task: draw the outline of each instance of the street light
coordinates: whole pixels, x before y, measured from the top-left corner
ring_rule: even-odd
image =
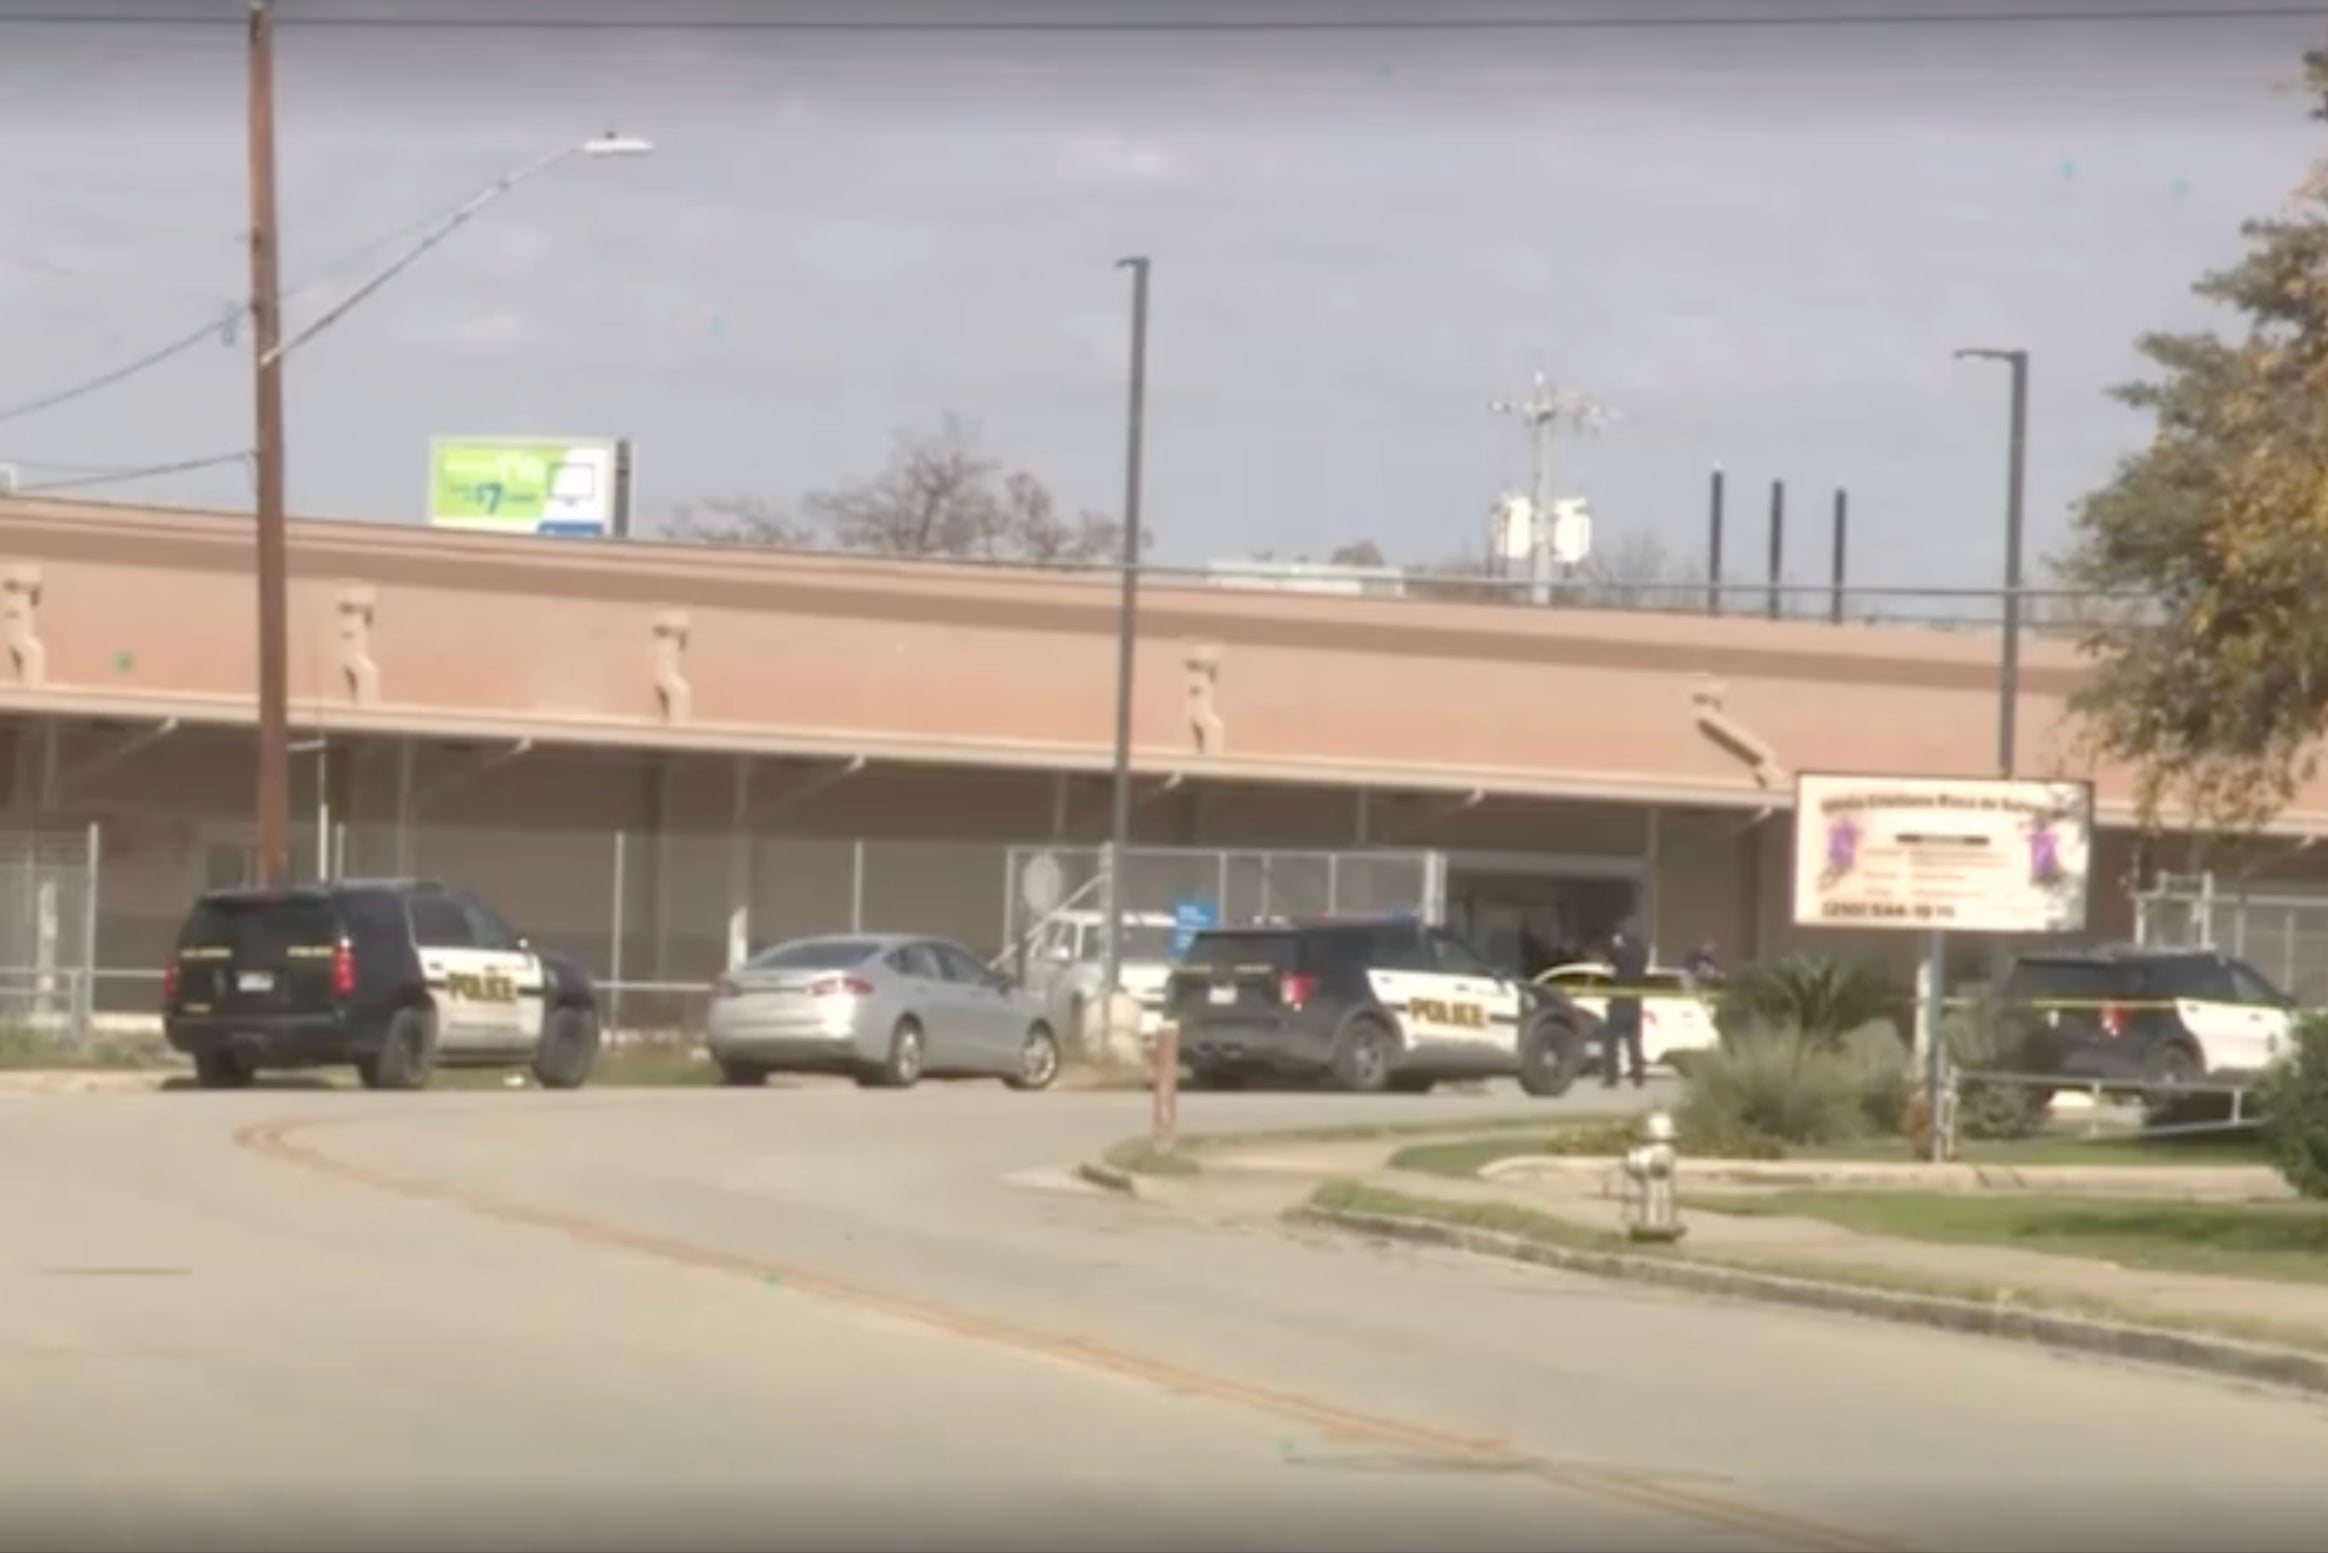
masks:
[[[1112,1043],[1115,1006],[1120,987],[1122,932],[1125,900],[1124,873],[1130,838],[1131,794],[1131,755],[1138,577],[1142,545],[1141,509],[1146,355],[1150,260],[1144,256],[1118,260],[1118,269],[1130,269],[1133,281],[1130,360],[1127,412],[1126,481],[1119,602],[1111,837],[1107,874],[1107,917],[1102,974],[1102,1045]]]
[[[1997,760],[2000,775],[2009,779],[2015,770],[2023,567],[2024,503],[2029,355],[2025,349],[1963,348],[1954,353],[1955,359],[2003,362],[2010,367],[2011,377],[2004,583]]]
[[[491,204],[540,172],[579,154],[594,158],[645,154],[649,142],[610,134],[560,148],[488,186],[290,340],[281,339],[273,72],[273,0],[248,0],[248,140],[254,376],[254,460],[258,662],[254,807],[257,876],[260,884],[276,888],[289,881],[289,753],[287,530],[282,364],[289,351],[315,337]]]
[[[262,364],[270,365],[319,334],[437,246],[490,205],[534,177],[576,156],[597,159],[645,156],[653,151],[651,141],[609,134],[559,148],[489,184],[299,332],[262,355]]]

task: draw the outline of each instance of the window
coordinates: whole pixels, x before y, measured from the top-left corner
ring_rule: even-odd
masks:
[[[2251,967],[2243,962],[2234,960],[2227,964],[2236,1001],[2246,1005],[2273,1008],[2286,1007],[2288,999]]]
[[[923,943],[910,943],[899,947],[887,957],[891,968],[909,978],[931,981],[947,980],[942,966],[930,945]]]
[[[965,985],[982,986],[992,979],[987,967],[961,947],[950,943],[928,945],[947,980]]]
[[[1445,974],[1472,977],[1499,978],[1500,974],[1463,941],[1446,932],[1435,930],[1430,935],[1431,945],[1440,971]]]
[[[1601,971],[1584,968],[1564,968],[1552,974],[1551,981],[1556,985],[1571,992],[1588,993],[1606,991],[1612,984],[1612,977]]]
[[[2149,982],[2154,995],[2165,998],[2227,1003],[2238,1002],[2230,970],[2225,963],[2210,957],[2192,955],[2160,959],[2151,964]]]
[[[472,897],[461,897],[459,903],[467,919],[472,936],[477,946],[483,949],[509,951],[516,949],[519,934],[490,907]]]
[[[409,908],[414,938],[424,948],[475,948],[475,940],[468,917],[456,900],[442,893],[422,892],[411,896]]]
[[[1377,929],[1374,936],[1373,961],[1375,968],[1387,971],[1429,973],[1438,970],[1437,961],[1424,941],[1419,925],[1409,922],[1394,922]]]
[[[795,941],[764,949],[750,958],[745,968],[756,971],[837,971],[859,966],[874,953],[877,946],[866,939],[828,938]]]

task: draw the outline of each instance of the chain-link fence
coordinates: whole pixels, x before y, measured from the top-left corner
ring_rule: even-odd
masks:
[[[699,1031],[710,984],[735,956],[792,937],[847,931],[917,933],[950,938],[999,963],[1032,925],[1024,873],[1038,855],[1059,875],[1061,908],[1104,909],[1104,848],[1025,848],[1005,844],[533,830],[484,826],[334,826],[327,858],[312,825],[294,834],[294,876],[313,880],[328,863],[340,877],[431,877],[456,882],[487,898],[538,942],[581,959],[603,983],[610,1027],[634,1033]],[[253,878],[250,845],[239,833],[128,834],[108,856],[99,889],[100,831],[0,840],[0,1018],[19,1010],[88,1015],[93,986],[98,1012],[151,1021],[162,969],[187,902],[198,890],[243,885]],[[1436,852],[1270,852],[1141,848],[1127,858],[1127,910],[1164,916],[1199,899],[1217,921],[1409,911],[1434,921],[1443,916],[1444,864]]]
[[[94,1011],[100,852],[99,829],[93,825],[72,830],[0,832],[0,1039],[10,1043],[85,1044],[91,1036]]]
[[[2241,958],[2306,1007],[2328,1006],[2328,887],[2313,889],[2279,882],[2267,890],[2226,886],[2212,874],[2162,876],[2136,900],[2137,939],[2148,946],[2211,948]]]
[[[1265,851],[1186,848],[1133,848],[1125,852],[1123,908],[1127,916],[1165,922],[1190,919],[1227,924],[1278,919],[1408,913],[1433,922],[1444,918],[1445,871],[1442,854],[1426,851]],[[1023,846],[1008,849],[1005,895],[1007,948],[1015,952],[1049,919],[1068,912],[1105,912],[1109,849]]]

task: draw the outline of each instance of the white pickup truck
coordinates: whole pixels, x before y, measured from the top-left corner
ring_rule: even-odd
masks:
[[[1066,910],[1045,919],[1028,947],[1024,985],[1043,996],[1055,1029],[1080,1042],[1087,1008],[1099,995],[1104,971],[1106,913],[1096,910]],[[1153,1039],[1161,1019],[1172,969],[1173,918],[1167,914],[1128,912],[1124,915],[1119,984],[1123,992],[1140,1002],[1140,1036],[1144,1044]]]

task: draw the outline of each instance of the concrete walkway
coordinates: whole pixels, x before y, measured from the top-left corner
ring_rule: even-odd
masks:
[[[1681,1253],[1813,1277],[1823,1273],[1896,1287],[1924,1283],[1935,1293],[1986,1291],[2001,1299],[2070,1305],[2132,1321],[2207,1328],[2233,1335],[2328,1348],[2328,1282],[2309,1284],[2133,1269],[2102,1260],[2003,1247],[1951,1244],[1862,1233],[1815,1219],[1725,1214],[1702,1210],[1689,1213]],[[1156,1197],[1234,1212],[1276,1211],[1300,1201],[1324,1179],[1352,1179],[1415,1197],[1518,1206],[1582,1229],[1614,1234],[1623,1229],[1611,1162],[1549,1161],[1562,1168],[1476,1180],[1390,1169],[1386,1161],[1398,1145],[1337,1143],[1206,1155],[1202,1174],[1141,1185]],[[2144,1178],[2148,1196],[2182,1200],[2224,1196],[2222,1168],[2063,1167],[2059,1185],[2034,1179],[2054,1172],[2023,1169],[2019,1189],[2100,1195],[2095,1178],[2119,1196],[2135,1195],[2130,1177]],[[1783,1184],[1866,1189],[1861,1167],[1837,1166],[1831,1183],[1805,1177],[1806,1161]],[[1932,1190],[1913,1173],[1933,1168],[1907,1166],[1889,1183],[1901,1189]],[[1690,1166],[1684,1163],[1683,1191],[1692,1192]]]

